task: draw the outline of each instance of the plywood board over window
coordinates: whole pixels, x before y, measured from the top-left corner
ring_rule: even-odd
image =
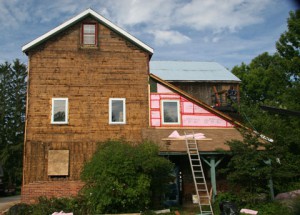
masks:
[[[49,150],[48,153],[48,175],[51,176],[67,176],[69,173],[69,150]]]

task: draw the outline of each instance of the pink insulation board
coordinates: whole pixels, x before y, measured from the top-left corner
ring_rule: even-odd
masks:
[[[180,127],[233,127],[233,125],[225,120],[216,115],[197,105],[189,101],[183,97],[176,93],[157,83],[157,93],[151,93],[150,98],[150,116],[151,126],[156,127],[169,127],[173,126]],[[167,124],[163,124],[162,115],[162,100],[169,100],[179,101],[179,107],[180,119],[178,124],[173,125]]]

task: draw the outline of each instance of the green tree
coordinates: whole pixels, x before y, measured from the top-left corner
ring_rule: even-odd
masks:
[[[233,140],[226,143],[230,146],[231,150],[232,158],[224,171],[228,173],[227,179],[230,183],[233,189],[239,192],[240,198],[249,203],[255,203],[259,199],[258,197],[263,193],[268,193],[267,181],[270,177],[272,171],[271,166],[264,164],[269,158],[267,152],[263,150],[264,144],[257,138],[259,137],[248,131],[240,131],[243,133],[244,139],[243,141]]]
[[[17,59],[11,64],[7,62],[0,65],[0,88],[1,92],[0,97],[0,136],[1,134],[0,143],[0,160],[5,172],[5,176],[9,183],[14,183],[21,184],[23,150],[24,134],[25,114],[26,92],[26,76],[27,78],[26,66]]]
[[[151,202],[151,197],[160,191],[161,196],[164,192],[164,188],[170,179],[170,173],[172,169],[172,164],[166,159],[158,156],[158,150],[157,146],[151,143],[144,143],[134,146],[124,142],[118,141],[109,141],[101,145],[90,161],[84,167],[82,174],[82,179],[86,182],[86,186],[82,190],[83,195],[87,198],[92,213],[109,213],[132,212],[142,211],[149,207]]]
[[[231,71],[236,75],[242,80],[241,87],[241,94],[242,102],[249,104],[257,103],[264,104],[275,105],[277,106],[283,103],[284,96],[286,89],[286,87],[290,85],[290,81],[286,69],[286,62],[277,54],[271,55],[267,53],[263,53],[252,60],[249,65],[242,64],[241,66],[235,66]]]
[[[285,103],[291,108],[295,110],[300,110],[300,9],[295,11],[291,11],[287,22],[288,26],[288,30],[282,34],[279,40],[277,41],[276,46],[278,52],[282,58],[286,61],[286,67],[288,76],[289,74],[290,86],[286,89]]]
[[[291,74],[295,76],[295,78],[299,79],[299,74],[300,68],[299,70],[300,61],[299,56],[300,58],[300,10],[296,10],[295,12],[293,11],[290,12],[290,17],[289,17],[287,22],[288,26],[288,30],[281,35],[279,39],[276,43],[276,47],[279,54],[284,58],[293,62],[296,70],[291,70]]]
[[[268,143],[264,155],[268,157],[272,162],[272,169],[271,173],[275,186],[275,191],[282,192],[293,189],[299,189],[299,180],[300,174],[298,170],[300,163],[300,117],[289,115],[283,115],[280,113],[271,113],[264,111],[259,107],[262,105],[273,106],[279,108],[300,111],[300,84],[299,80],[300,58],[299,48],[300,42],[300,10],[290,12],[290,16],[288,19],[288,30],[282,34],[276,44],[277,52],[273,54],[264,53],[254,58],[249,65],[243,63],[239,66],[235,66],[232,71],[236,75],[242,80],[241,87],[241,96],[239,108],[239,112],[244,118],[244,123],[250,128],[271,138],[273,141]],[[229,173],[229,178],[240,173],[245,173],[237,165],[241,164],[237,162],[232,162],[230,167],[238,172],[233,173]],[[250,158],[254,155],[252,162],[259,158],[247,150],[247,141],[243,149],[246,154],[244,156]],[[235,145],[231,145],[233,151]],[[239,156],[235,153],[233,157]]]

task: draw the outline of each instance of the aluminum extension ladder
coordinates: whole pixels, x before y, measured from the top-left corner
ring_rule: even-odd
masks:
[[[187,135],[185,132],[185,136],[186,146],[187,150],[191,168],[195,187],[198,199],[198,203],[200,211],[200,215],[214,215],[212,208],[210,197],[207,187],[206,180],[204,174],[202,165],[198,148],[196,138],[195,140],[194,133],[191,135]]]

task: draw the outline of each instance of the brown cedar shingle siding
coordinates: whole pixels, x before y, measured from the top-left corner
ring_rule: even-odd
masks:
[[[96,142],[111,139],[124,138],[130,141],[142,141],[141,129],[146,128],[148,124],[148,69],[149,53],[131,44],[123,38],[103,25],[99,24],[98,47],[88,48],[82,47],[80,41],[81,23],[78,23],[28,51],[30,69],[29,67],[28,107],[24,169],[24,185],[34,181],[69,180],[78,180],[80,171],[84,162],[90,158],[96,147]],[[70,176],[60,178],[48,177],[47,172],[47,153],[49,149],[70,149]],[[69,98],[69,125],[51,125],[51,101],[52,97]],[[108,99],[113,98],[126,98],[126,125],[108,125]],[[88,19],[81,22],[91,21]]]

